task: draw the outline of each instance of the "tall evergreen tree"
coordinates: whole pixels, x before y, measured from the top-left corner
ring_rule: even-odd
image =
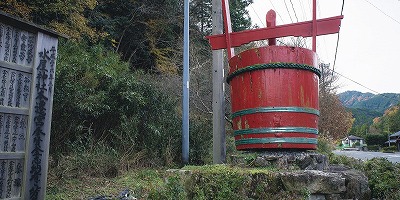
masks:
[[[137,68],[155,71],[157,72],[168,71],[176,72],[178,65],[173,58],[178,45],[177,41],[180,40],[183,19],[181,2],[177,0],[140,0],[136,1],[132,0],[128,1],[122,0],[99,0],[95,9],[90,13],[89,18],[92,26],[109,33],[109,39],[114,47],[115,51],[119,52],[124,60],[130,61],[133,68]]]
[[[231,0],[230,3],[230,10],[232,26],[232,30],[235,32],[245,30],[251,28],[251,18],[248,11],[246,9],[249,5],[253,3],[253,0]]]
[[[191,19],[194,25],[196,25],[200,31],[206,35],[210,35],[212,28],[212,0],[191,0]],[[240,31],[252,28],[251,27],[251,18],[248,11],[246,9],[254,0],[229,0],[231,18],[231,22],[233,31]]]

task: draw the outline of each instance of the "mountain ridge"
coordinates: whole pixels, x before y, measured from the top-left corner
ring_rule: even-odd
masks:
[[[376,95],[371,93],[365,93],[357,91],[345,91],[347,92],[339,93],[338,95],[340,102],[341,100],[342,105],[348,108],[359,109],[363,109],[375,111],[383,114],[385,110],[393,106],[398,104],[400,100],[400,94],[396,93],[385,93]]]
[[[346,107],[348,111],[352,113],[354,120],[353,127],[361,126],[365,124],[369,126],[373,123],[374,118],[383,116],[386,110],[393,106],[398,105],[400,98],[400,94],[394,93],[388,93],[380,94],[376,95],[371,93],[365,93],[357,91],[347,91],[338,94],[339,99],[344,107]]]

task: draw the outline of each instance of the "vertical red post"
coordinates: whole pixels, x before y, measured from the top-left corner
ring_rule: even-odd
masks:
[[[315,53],[316,51],[316,38],[317,32],[316,11],[316,0],[313,0],[313,17],[312,24],[313,22],[312,30],[313,28],[312,33],[312,49]]]
[[[272,9],[268,11],[266,17],[266,21],[267,27],[275,27],[276,25],[276,12]],[[269,46],[277,45],[276,44],[276,38],[270,38],[272,39],[268,39],[268,42]]]
[[[234,55],[234,49],[232,48],[230,35],[232,32],[231,22],[230,15],[229,4],[228,0],[222,0],[222,8],[224,20],[224,27],[226,40],[228,56],[228,59],[232,58]]]

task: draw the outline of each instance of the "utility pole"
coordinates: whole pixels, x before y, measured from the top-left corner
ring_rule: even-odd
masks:
[[[213,101],[212,105],[213,113],[213,164],[226,163],[226,153],[225,134],[224,111],[224,63],[223,61],[224,57],[223,52],[223,49],[218,50],[212,50],[212,62],[213,94]],[[212,24],[213,22],[212,33],[214,35],[218,35],[223,33],[222,5],[222,0],[212,0]]]
[[[183,164],[188,164],[189,160],[189,0],[185,0],[184,3],[184,44],[183,67],[183,99],[182,106],[183,110],[182,123],[182,158]]]

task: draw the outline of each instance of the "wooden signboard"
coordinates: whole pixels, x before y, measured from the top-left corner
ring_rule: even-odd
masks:
[[[48,164],[50,133],[55,74],[57,53],[58,35],[54,32],[39,27],[33,24],[22,21],[0,11],[0,199],[44,199],[45,193]]]

